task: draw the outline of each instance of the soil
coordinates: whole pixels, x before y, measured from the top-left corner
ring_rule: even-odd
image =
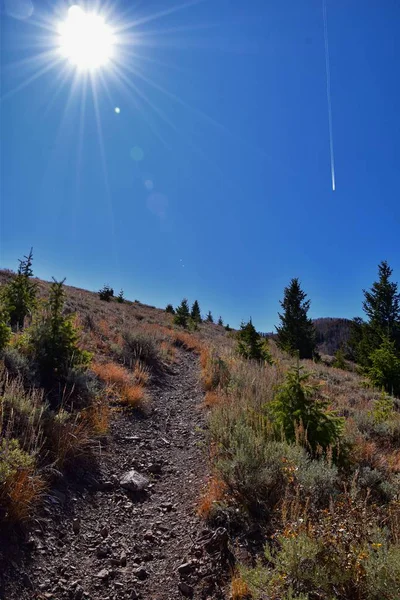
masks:
[[[0,597],[7,600],[58,599],[81,600],[115,600],[119,599],[170,600],[187,597],[207,599],[226,598],[221,582],[222,574],[227,571],[226,532],[222,529],[212,532],[196,514],[197,504],[207,477],[207,453],[205,415],[198,360],[194,354],[180,350],[177,363],[151,388],[152,401],[147,414],[123,411],[116,414],[107,440],[97,448],[96,467],[78,467],[72,476],[62,477],[46,498],[43,511],[30,528],[23,542],[16,534],[0,547]],[[133,469],[148,479],[148,485],[143,492],[130,492],[120,485],[122,476]]]

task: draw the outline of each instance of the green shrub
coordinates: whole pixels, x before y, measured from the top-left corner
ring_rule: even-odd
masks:
[[[0,354],[5,349],[10,340],[11,336],[11,329],[8,325],[8,315],[6,311],[0,307]]]
[[[394,399],[384,392],[383,391],[379,399],[375,401],[371,415],[375,424],[382,423],[391,419],[394,415],[394,409],[395,405],[394,403]]]
[[[192,307],[190,316],[191,316],[192,321],[197,324],[198,324],[202,322],[201,313],[198,301],[196,299]]]
[[[101,300],[108,302],[113,298],[114,294],[114,290],[109,285],[106,284],[99,290],[98,294]]]
[[[400,583],[400,545],[388,541],[386,531],[364,525],[365,518],[357,525],[350,516],[348,522],[338,519],[335,514],[320,515],[320,522],[316,525],[295,525],[286,527],[285,531],[277,536],[275,547],[266,546],[265,551],[266,565],[260,562],[255,569],[241,569],[241,575],[255,595],[276,600],[286,597],[296,598],[298,594],[306,594],[310,597],[322,600],[332,600],[337,598],[367,600],[397,600]]]
[[[169,314],[175,314],[175,309],[174,309],[172,304],[168,304],[165,309],[165,312]]]
[[[2,484],[16,474],[19,469],[31,469],[35,464],[35,458],[20,448],[19,440],[15,439],[4,439],[0,441],[0,484]]]
[[[262,338],[256,330],[250,318],[249,323],[241,323],[240,331],[237,334],[237,353],[247,359],[253,359],[267,362],[272,365],[273,360],[268,348],[268,341]]]
[[[147,334],[140,333],[124,332],[123,337],[124,343],[122,351],[123,360],[132,367],[135,363],[139,361],[148,366],[153,368],[159,366],[160,356],[155,340]]]
[[[54,280],[50,290],[49,298],[43,315],[40,316],[30,329],[27,344],[27,351],[41,384],[46,388],[52,387],[56,382],[65,381],[70,369],[84,369],[90,364],[91,354],[81,349],[79,345],[79,332],[72,320],[72,315],[64,316],[63,311],[65,294],[63,287],[64,281],[58,282]]]
[[[335,358],[332,364],[332,366],[339,369],[346,370],[348,369],[346,361],[344,352],[342,348],[340,348],[336,351],[335,356]]]
[[[26,316],[31,315],[36,305],[37,283],[30,281],[33,275],[32,266],[33,252],[31,248],[29,255],[24,257],[25,260],[19,260],[20,265],[17,273],[9,284],[5,286],[2,295],[2,299],[9,317],[9,322],[13,330],[20,330],[24,327],[24,323]]]
[[[400,359],[396,351],[394,342],[385,338],[380,347],[371,353],[369,358],[371,366],[366,369],[367,374],[372,384],[377,387],[385,390],[389,393],[396,395],[400,395]]]
[[[342,434],[344,420],[328,409],[328,402],[317,396],[318,387],[309,383],[310,373],[305,372],[303,367],[298,364],[287,372],[285,383],[281,385],[275,398],[269,405],[268,410],[274,422],[276,435],[280,436],[283,434],[286,440],[291,443],[297,441],[305,445],[314,454],[320,449],[325,450],[329,447],[337,444]]]
[[[190,317],[189,305],[187,299],[183,299],[180,305],[175,309],[174,323],[179,326],[186,328]]]

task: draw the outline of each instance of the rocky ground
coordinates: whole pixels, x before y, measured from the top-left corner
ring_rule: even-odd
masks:
[[[108,441],[97,450],[98,470],[80,469],[73,478],[62,479],[46,499],[44,513],[35,522],[22,547],[17,538],[0,548],[0,597],[8,600],[55,599],[70,599],[115,600],[119,599],[168,600],[186,597],[209,599],[226,598],[221,586],[221,574],[228,567],[227,536],[223,529],[208,530],[196,514],[196,506],[207,475],[204,410],[201,406],[203,395],[199,381],[198,357],[180,350],[178,362],[152,390],[152,401],[147,415],[123,412],[114,419]]]

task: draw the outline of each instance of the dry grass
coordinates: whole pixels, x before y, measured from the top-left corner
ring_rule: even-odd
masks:
[[[96,436],[103,436],[107,434],[109,429],[111,412],[109,404],[107,399],[102,401],[99,400],[95,402],[83,413],[83,417],[87,422],[90,428]]]
[[[102,381],[111,386],[115,386],[119,389],[125,386],[129,386],[132,382],[132,378],[129,372],[123,367],[113,362],[108,362],[106,363],[94,363],[91,368],[98,377]]]
[[[138,408],[149,399],[143,386],[149,381],[149,373],[147,368],[139,363],[135,365],[133,373],[130,372],[125,368],[115,363],[108,362],[106,363],[96,363],[91,367],[97,376],[111,388],[109,392],[114,392],[121,403],[133,408]]]
[[[232,600],[248,600],[253,597],[246,583],[239,575],[235,575],[231,582],[231,596]]]
[[[0,493],[0,503],[5,507],[6,513],[6,519],[12,522],[23,522],[31,518],[34,510],[36,506],[39,502],[46,488],[46,484],[44,480],[40,475],[34,473],[34,469],[27,469],[19,470],[9,478],[5,482]]]
[[[227,488],[224,482],[216,476],[213,476],[208,482],[199,502],[197,512],[199,516],[206,519],[210,517],[217,503],[222,502],[226,498],[227,492]]]
[[[131,408],[137,408],[141,407],[145,404],[148,399],[148,397],[144,388],[143,385],[137,384],[125,386],[120,390],[120,399],[123,404],[125,404]]]
[[[149,368],[145,365],[141,364],[143,363],[137,362],[134,368],[133,374],[136,382],[141,385],[145,386],[149,381],[150,379],[150,375]]]

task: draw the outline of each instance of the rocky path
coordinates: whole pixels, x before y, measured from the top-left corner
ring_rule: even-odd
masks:
[[[6,571],[0,596],[8,600],[48,599],[93,600],[141,599],[146,600],[171,600],[186,597],[198,599],[225,598],[218,584],[221,555],[221,533],[207,530],[196,514],[196,505],[206,474],[205,415],[200,406],[203,398],[199,377],[198,359],[192,354],[180,350],[179,361],[165,377],[162,384],[152,389],[153,398],[149,416],[122,413],[114,420],[108,444],[100,449],[99,470],[92,479],[86,471],[79,474],[81,483],[73,487],[65,481],[46,499],[45,516],[36,522],[22,553],[14,553],[12,545],[6,550],[12,566]],[[121,486],[123,475],[133,470],[148,479],[143,492],[130,491]]]

